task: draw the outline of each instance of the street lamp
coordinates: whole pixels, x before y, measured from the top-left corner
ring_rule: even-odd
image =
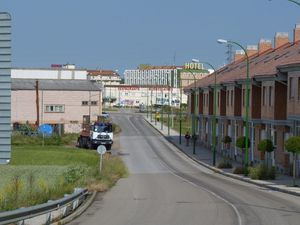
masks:
[[[196,110],[196,79],[195,75],[192,71],[188,70],[185,71],[187,71],[191,74],[192,74],[194,81],[194,111],[192,117],[192,127],[193,137],[192,135],[193,139],[193,154],[196,154],[195,148],[196,144],[196,128],[195,124]]]
[[[228,43],[234,44],[238,46],[244,51],[246,58],[246,107],[245,112],[246,128],[246,132],[245,137],[246,135],[245,146],[245,173],[247,173],[248,161],[248,154],[249,142],[248,144],[249,137],[248,139],[249,133],[249,94],[250,86],[249,67],[249,58],[246,49],[240,44],[234,41],[221,39],[218,39],[217,42],[221,44]]]
[[[217,77],[216,79],[217,73],[213,65],[207,62],[200,62],[199,60],[195,59],[192,60],[192,61],[208,65],[212,69],[214,70],[214,86],[213,103],[213,132],[213,145],[212,143],[213,151],[213,166],[217,165],[216,164],[216,110],[217,106],[216,93]]]
[[[300,2],[293,0],[287,0],[289,1],[296,4],[300,6]],[[271,1],[273,0],[268,0]]]

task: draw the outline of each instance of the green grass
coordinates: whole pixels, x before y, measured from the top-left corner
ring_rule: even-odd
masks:
[[[92,190],[103,191],[114,185],[118,179],[127,175],[127,170],[124,164],[120,158],[107,155],[104,157],[102,174],[99,171],[99,156],[96,151],[79,149],[74,147],[62,146],[46,146],[28,145],[28,136],[22,139],[25,143],[13,146],[12,151],[12,157],[10,165],[0,166],[0,210],[10,210],[21,207],[25,207],[45,202],[51,199],[61,198],[65,194],[73,192],[75,187],[87,187]]]
[[[36,146],[25,145],[21,146],[13,146],[12,152],[12,156],[11,165],[63,165],[74,164],[78,163],[85,164],[89,166],[93,166],[93,167],[97,165],[99,161],[99,155],[94,151],[62,146]]]
[[[181,123],[182,129],[182,134],[184,134],[188,131],[189,131],[191,135],[192,131],[192,121],[191,117],[188,117],[182,116],[182,125]],[[179,115],[176,115],[174,119],[174,125],[172,128],[172,119],[170,114],[170,120],[169,125],[170,123],[170,128],[176,130],[178,133],[180,130],[180,124]],[[166,114],[163,115],[163,119],[164,126],[168,126],[168,115]],[[156,115],[153,115],[153,122],[155,118],[154,116]],[[161,123],[161,120],[160,121],[157,123]],[[161,119],[162,119],[162,117],[160,118]]]

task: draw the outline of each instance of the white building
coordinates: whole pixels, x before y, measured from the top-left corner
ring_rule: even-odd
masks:
[[[130,85],[156,85],[154,86],[160,85],[167,86],[175,88],[179,87],[178,73],[177,72],[176,66],[146,66],[148,67],[135,69],[125,70],[124,75],[125,80],[125,84]]]
[[[166,105],[170,104],[172,106],[178,107],[180,102],[180,88],[169,88],[165,86],[145,86],[129,85],[123,84],[125,85],[110,85],[105,88],[103,92],[103,99],[110,99],[111,101],[107,101],[105,105],[106,106],[118,105],[121,106],[130,106],[135,107],[141,104],[148,105]],[[187,96],[182,92],[182,103],[187,103]]]
[[[59,65],[52,65],[52,67],[50,68],[13,68],[11,71],[11,76],[12,78],[21,79],[72,79],[87,80],[87,70],[81,69],[76,69],[74,65],[67,65],[63,66]]]
[[[203,68],[203,65],[200,63],[195,63],[187,63],[183,66],[142,66],[137,69],[127,70],[124,71],[125,84],[130,85],[152,85],[157,86],[157,85],[176,88],[188,86],[196,80],[201,79],[209,74],[209,71]]]
[[[110,70],[87,70],[89,79],[99,81],[97,82],[102,82],[102,83],[104,86],[109,85],[119,85],[121,81],[121,77],[120,76],[116,71]]]

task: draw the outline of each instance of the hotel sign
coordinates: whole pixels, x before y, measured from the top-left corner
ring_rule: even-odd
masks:
[[[195,70],[199,70],[203,69],[203,64],[199,63],[196,63],[193,62],[189,63],[185,63],[184,68],[184,69]]]
[[[0,43],[1,41],[0,48],[0,164],[5,164],[9,163],[11,156],[11,16],[7,13],[0,12]]]

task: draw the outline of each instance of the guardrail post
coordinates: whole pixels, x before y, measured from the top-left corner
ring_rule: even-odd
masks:
[[[51,213],[50,211],[47,215],[46,213],[46,221],[45,225],[50,225],[51,223]]]
[[[25,225],[25,220],[23,220],[19,222],[18,225]]]

